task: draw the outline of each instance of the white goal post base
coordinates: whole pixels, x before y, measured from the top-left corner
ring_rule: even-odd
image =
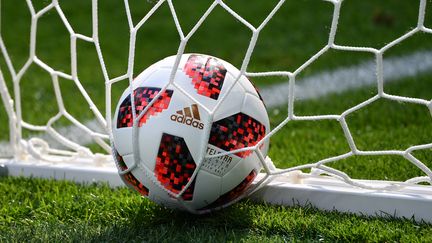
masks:
[[[403,218],[413,219],[418,222],[422,221],[432,223],[432,188],[429,186],[415,185],[411,185],[397,191],[384,191],[370,190],[354,187],[341,181],[329,176],[317,176],[300,172],[296,174],[294,173],[278,176],[268,184],[251,196],[252,199],[278,205],[295,206],[312,206],[322,210],[354,213],[360,215]],[[388,186],[393,182],[387,181],[380,181],[354,180],[372,186]]]
[[[107,183],[112,187],[124,186],[124,184],[117,172],[114,162],[106,165],[96,165],[89,160],[83,159],[73,162],[75,163],[61,162],[55,163],[36,160],[19,161],[14,159],[6,160],[8,159],[0,159],[0,176],[31,177],[49,179],[73,181],[79,183],[86,184],[99,182],[103,183]]]
[[[422,221],[432,223],[432,190],[431,186],[410,185],[396,191],[380,191],[357,188],[329,176],[313,175],[297,171],[274,177],[271,181],[252,195],[251,199],[272,204],[291,206],[312,206],[322,210],[354,213],[360,215],[404,218],[413,219],[418,222]],[[103,182],[115,187],[124,185],[118,174],[114,163],[109,163],[97,165],[84,159],[73,164],[65,162],[61,163],[43,162],[36,160],[23,161],[0,159],[0,176],[20,176],[73,181],[79,183]],[[378,181],[356,180],[367,185],[382,186],[389,185],[393,182],[385,181]],[[264,174],[260,174],[257,181],[263,178]]]

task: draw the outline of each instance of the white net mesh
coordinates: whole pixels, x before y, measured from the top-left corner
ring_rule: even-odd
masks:
[[[82,158],[87,158],[90,163],[98,162],[113,163],[110,159],[101,154],[95,154],[86,146],[55,128],[53,124],[63,117],[72,123],[76,132],[69,132],[69,134],[85,133],[93,139],[84,143],[96,143],[108,154],[110,150],[109,140],[111,132],[112,107],[117,101],[112,101],[112,85],[122,81],[131,83],[134,77],[135,53],[137,34],[162,5],[168,5],[180,39],[175,66],[171,74],[169,82],[212,115],[218,109],[226,96],[222,96],[214,110],[208,110],[174,82],[175,74],[180,58],[192,36],[199,30],[203,23],[216,8],[223,9],[250,31],[251,35],[249,44],[240,67],[240,74],[249,77],[284,77],[289,80],[287,97],[280,97],[283,101],[287,100],[288,116],[263,139],[269,139],[287,124],[294,121],[306,121],[329,120],[338,121],[351,151],[315,162],[284,169],[276,169],[269,159],[265,159],[258,148],[264,140],[252,147],[237,150],[215,155],[208,155],[208,157],[222,156],[252,149],[259,157],[266,173],[261,183],[275,176],[299,170],[312,169],[312,175],[326,174],[353,186],[369,189],[397,190],[409,184],[424,183],[431,183],[432,171],[421,161],[415,157],[414,152],[421,150],[428,150],[432,148],[432,143],[412,146],[402,150],[393,150],[365,151],[358,148],[346,120],[347,116],[365,107],[378,100],[383,99],[426,106],[432,115],[432,101],[423,99],[387,94],[384,89],[383,55],[392,47],[418,33],[432,34],[432,29],[424,26],[427,0],[419,0],[418,21],[416,27],[381,48],[344,46],[335,43],[342,0],[328,0],[333,6],[333,14],[327,44],[299,67],[292,71],[249,72],[248,67],[260,34],[272,18],[284,4],[284,0],[279,1],[261,24],[254,26],[232,9],[224,1],[217,0],[212,3],[189,32],[185,33],[171,0],[161,0],[155,3],[150,10],[138,23],[134,24],[128,0],[124,1],[123,11],[125,10],[129,27],[129,48],[127,72],[117,77],[110,77],[104,58],[99,39],[98,10],[99,1],[92,0],[92,35],[88,36],[76,32],[62,10],[62,4],[55,0],[40,10],[36,11],[32,0],[26,0],[31,16],[29,55],[24,65],[18,68],[13,63],[2,35],[0,39],[0,49],[8,70],[0,70],[8,73],[11,78],[13,94],[13,101],[6,85],[4,74],[0,73],[0,91],[10,124],[10,146],[2,154],[11,153],[15,158],[25,159],[28,154],[41,161],[61,162],[68,161],[75,163]],[[369,53],[375,56],[376,84],[376,95],[352,107],[339,114],[302,116],[296,115],[294,108],[296,103],[296,79],[305,69],[330,50],[334,50]],[[396,182],[384,185],[365,184],[351,178],[342,171],[334,169],[329,165],[352,156],[371,156],[390,155],[401,156],[421,170],[425,175],[412,178],[404,182]],[[21,102],[23,93],[20,87],[20,81],[31,65],[37,65],[50,75],[54,89],[55,97],[59,112],[43,126],[31,124],[23,119]],[[55,69],[39,58],[36,51],[38,22],[40,18],[48,13],[57,14],[70,35],[71,73]],[[92,43],[95,48],[105,82],[98,84],[101,89],[105,89],[105,112],[99,109],[82,84],[78,74],[77,41]],[[59,85],[59,78],[72,80],[87,103],[96,120],[92,122],[81,122],[69,113],[63,102],[63,95]],[[137,131],[137,123],[147,110],[158,97],[157,95],[141,114],[134,114],[136,109],[132,108],[134,120],[134,135]],[[44,132],[47,136],[28,138],[22,135],[23,129],[39,132]],[[138,151],[136,134],[134,140],[134,151]],[[168,85],[158,94],[163,94]],[[57,144],[61,144],[63,149],[58,149]],[[199,169],[196,169],[191,181]]]

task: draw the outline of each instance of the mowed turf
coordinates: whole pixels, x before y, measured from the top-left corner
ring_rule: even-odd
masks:
[[[212,242],[239,241],[250,242],[323,241],[327,242],[342,241],[380,241],[427,242],[432,240],[432,225],[420,224],[405,220],[395,220],[391,218],[369,218],[337,213],[326,213],[310,208],[271,206],[244,201],[225,210],[207,215],[198,216],[183,212],[164,209],[126,189],[113,189],[99,185],[82,187],[72,183],[18,178],[0,178],[0,189],[5,192],[0,195],[0,241],[13,240],[19,242],[31,240],[38,241],[101,241],[124,242],[135,241],[158,242]]]
[[[427,242],[432,240],[432,224],[416,223],[409,219],[393,219],[390,214],[386,217],[364,217],[333,212],[323,212],[310,207],[284,207],[259,204],[248,201],[243,201],[227,209],[207,215],[198,216],[162,208],[126,188],[112,189],[104,185],[81,186],[68,182],[23,178],[0,177],[0,241],[13,239],[19,241],[31,239],[45,241],[131,241],[129,240],[171,242],[186,241],[197,242],[250,241],[279,242],[303,240],[310,241],[382,241]],[[409,145],[430,142],[432,129],[431,114],[425,107],[418,105],[408,105],[396,102],[378,102],[363,112],[353,115],[356,120],[347,119],[360,149],[404,149]],[[270,155],[279,167],[287,167],[306,162],[311,162],[330,155],[348,151],[348,147],[339,130],[338,125],[330,122],[299,122],[292,126],[288,125],[272,138]],[[336,163],[333,167],[344,171],[355,178],[403,180],[423,174],[401,158],[379,157],[360,157]],[[369,87],[361,90],[334,95],[317,100],[299,102],[297,108],[299,114],[320,113],[336,113],[351,102],[359,102],[363,95],[369,96],[374,87]],[[432,80],[430,75],[400,81],[387,86],[389,92],[414,96],[421,98],[432,98]],[[414,154],[431,168],[432,150]],[[272,115],[273,126],[282,120],[282,112],[278,115]],[[372,121],[365,128],[363,120]]]

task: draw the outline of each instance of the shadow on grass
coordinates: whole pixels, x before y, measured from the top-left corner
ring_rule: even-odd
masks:
[[[254,229],[253,217],[253,213],[250,207],[251,203],[245,203],[243,202],[223,210],[203,215],[195,215],[187,212],[168,209],[153,204],[149,207],[149,203],[144,203],[142,207],[138,207],[136,212],[132,212],[126,220],[122,222],[112,222],[112,225],[105,228],[105,230],[91,240],[93,241],[123,241],[134,240],[155,241],[159,242],[164,241],[174,242],[193,241],[205,242],[214,241],[218,242],[230,240],[239,240],[245,236]]]
[[[247,199],[226,209],[205,215],[195,215],[185,212],[165,209],[155,205],[143,207],[133,213],[123,222],[119,223],[115,222],[110,226],[106,226],[103,231],[93,237],[90,241],[128,241],[132,240],[162,242],[204,242],[249,241],[253,242],[262,241],[266,242],[298,240],[317,241],[366,241],[399,240],[419,237],[430,231],[430,224],[418,224],[409,219],[402,220],[395,218],[391,215],[384,215],[380,217],[358,216],[353,214],[321,211],[311,206],[301,207],[297,206],[293,207],[275,206],[251,202]]]

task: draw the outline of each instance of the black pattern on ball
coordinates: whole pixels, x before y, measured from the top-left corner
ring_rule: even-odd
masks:
[[[163,133],[156,161],[155,174],[158,181],[168,190],[177,194],[183,189],[190,180],[195,169],[196,165],[190,152],[183,138],[165,133]],[[182,198],[185,200],[192,200],[195,181],[193,181],[186,191],[183,193]]]
[[[256,144],[265,136],[266,130],[265,126],[258,121],[251,117],[245,114],[241,113],[237,113],[237,114],[227,117],[213,123],[212,125],[209,143],[217,147],[226,151],[230,151],[252,146]],[[250,150],[248,151],[240,152],[236,153],[237,156],[245,158],[253,152]]]

